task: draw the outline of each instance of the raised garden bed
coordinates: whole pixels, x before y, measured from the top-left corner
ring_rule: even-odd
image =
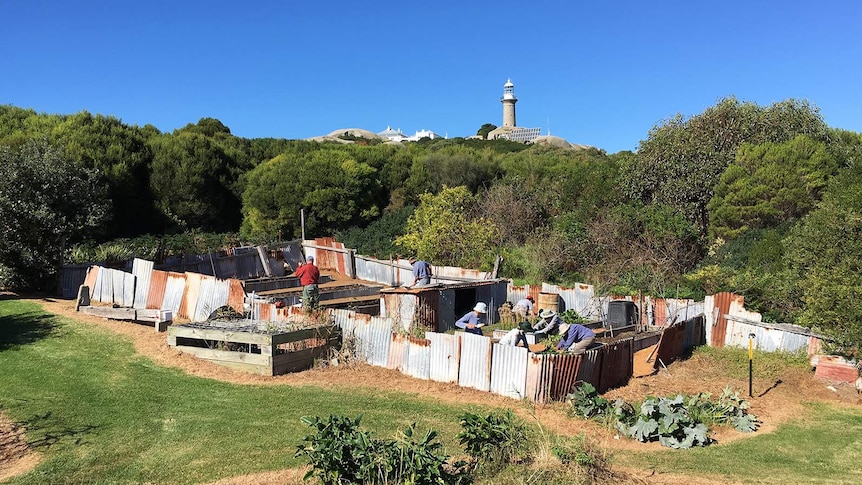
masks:
[[[224,366],[261,375],[276,375],[305,370],[313,366],[315,359],[326,357],[328,350],[339,343],[340,333],[337,327],[330,325],[242,320],[215,320],[168,327],[168,344],[182,351]]]

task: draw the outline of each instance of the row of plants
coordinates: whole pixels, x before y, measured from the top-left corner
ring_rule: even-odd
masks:
[[[696,395],[686,396],[679,394],[674,397],[648,397],[642,402],[633,404],[619,398],[612,402],[598,395],[595,387],[585,382],[573,393],[568,395],[566,400],[571,406],[571,412],[580,417],[598,421],[622,435],[643,442],[659,441],[663,446],[674,448],[690,448],[696,446],[706,446],[715,441],[709,436],[710,426],[731,426],[740,432],[755,432],[760,423],[755,415],[748,413],[749,402],[739,397],[739,392],[726,387],[714,402],[710,393],[702,392]]]
[[[453,485],[506,482],[514,477],[527,478],[527,483],[570,483],[586,476],[608,473],[606,456],[583,435],[572,438],[549,436],[543,432],[538,436],[533,435],[529,427],[509,410],[487,414],[465,413],[458,417],[462,430],[456,437],[464,452],[462,456],[454,457],[447,455],[436,431],[418,432],[414,422],[393,438],[376,438],[369,432],[360,428],[361,416],[354,418],[332,415],[325,419],[318,417],[303,417],[302,422],[313,428],[313,432],[305,437],[294,455],[306,458],[311,466],[304,479],[316,478],[322,485],[399,483],[421,485],[428,484]]]

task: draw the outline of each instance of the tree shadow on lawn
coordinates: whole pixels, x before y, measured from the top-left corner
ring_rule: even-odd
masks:
[[[26,312],[24,313],[0,316],[0,352],[9,349],[29,344],[45,338],[51,335],[56,329],[56,323],[53,315],[37,312]],[[1,296],[0,299],[6,299]]]
[[[41,415],[37,415],[21,423],[29,435],[29,445],[34,448],[49,447],[62,441],[67,440],[76,445],[85,444],[89,443],[84,438],[88,433],[98,428],[93,425],[85,425],[72,427],[65,425],[56,417],[50,412]]]

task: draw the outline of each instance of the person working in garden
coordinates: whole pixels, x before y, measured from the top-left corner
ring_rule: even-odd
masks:
[[[319,306],[319,289],[318,287],[320,275],[319,269],[314,264],[314,256],[308,255],[306,264],[300,263],[299,269],[298,267],[294,274],[300,279],[300,283],[303,287],[302,298],[302,305],[304,310],[317,309]]]
[[[548,309],[546,309],[539,312],[540,320],[534,325],[535,333],[547,335],[554,335],[558,333],[558,330],[563,321],[555,311]]]
[[[520,322],[519,326],[509,331],[500,339],[499,344],[503,345],[518,346],[519,343],[523,343],[523,347],[529,349],[529,345],[525,333],[533,331],[532,327],[529,322]]]
[[[512,312],[518,316],[523,319],[525,317],[534,315],[534,300],[531,295],[527,295],[524,299],[519,300],[514,306]]]
[[[408,260],[413,267],[414,280],[412,286],[426,286],[430,284],[432,273],[431,265],[427,261],[421,260],[412,257]]]
[[[478,302],[471,312],[467,313],[454,323],[456,327],[464,329],[465,332],[479,335],[483,335],[481,327],[485,325],[485,316],[487,312],[487,305],[483,302]]]
[[[595,340],[595,334],[591,328],[578,324],[572,324],[562,323],[559,327],[559,331],[562,336],[561,340],[557,344],[557,350],[570,352],[576,354],[583,354],[588,346]]]

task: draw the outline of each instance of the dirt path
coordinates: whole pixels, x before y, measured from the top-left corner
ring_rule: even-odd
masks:
[[[315,386],[323,388],[370,388],[460,404],[468,403],[503,408],[512,408],[528,421],[536,420],[546,429],[569,435],[585,432],[598,441],[599,445],[608,449],[665,450],[657,443],[645,444],[629,440],[615,439],[613,433],[595,423],[571,419],[565,413],[565,405],[560,403],[533,406],[501,396],[455,385],[415,379],[396,371],[367,365],[332,367],[273,377],[252,375],[232,370],[177,351],[167,344],[166,333],[156,333],[152,327],[90,316],[75,312],[74,302],[62,300],[35,299],[48,312],[75,319],[131,338],[137,352],[164,366],[177,368],[193,375],[237,384]],[[859,404],[857,393],[841,388],[833,392],[803,369],[788,369],[780,383],[755,381],[754,389],[761,394],[751,399],[753,413],[764,422],[758,434],[772,431],[780,424],[800,414],[804,403],[814,400]],[[748,382],[729,379],[708,366],[703,358],[695,356],[685,361],[672,364],[669,369],[650,376],[635,378],[626,386],[606,393],[608,400],[620,397],[630,401],[640,400],[649,395],[693,394],[706,391],[717,397],[725,386],[747,391]],[[300,483],[304,470],[283,470],[219,481],[218,485],[262,483]],[[650,483],[679,483],[680,477],[652,477],[642,471],[628,471],[632,475]],[[718,445],[756,435],[720,430],[717,434]],[[693,484],[707,484],[712,482],[692,481],[690,476],[684,480]]]

